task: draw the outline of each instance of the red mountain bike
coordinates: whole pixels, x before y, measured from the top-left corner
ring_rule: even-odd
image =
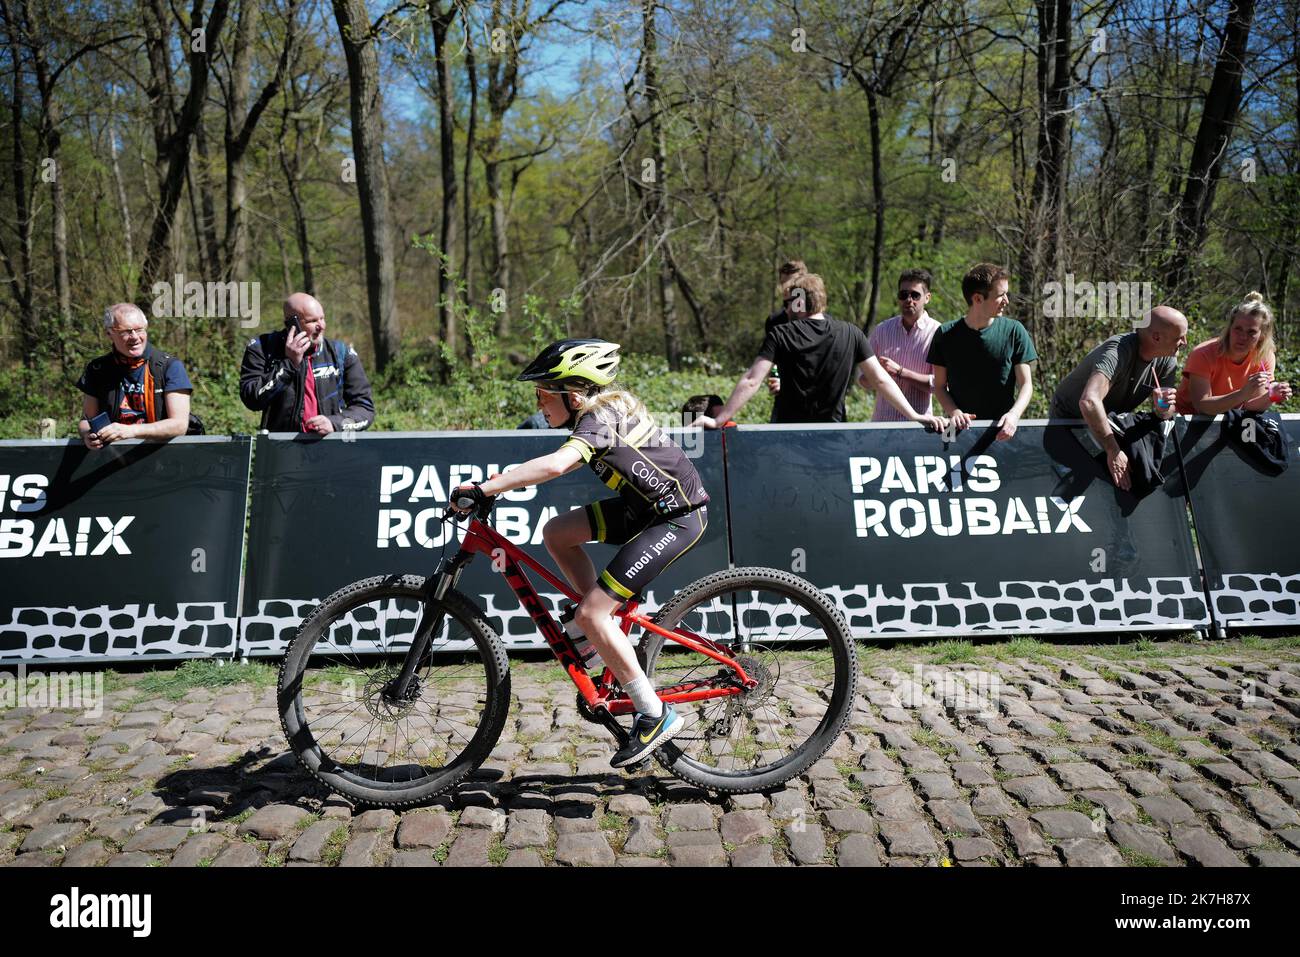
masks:
[[[582,718],[604,726],[621,746],[629,733],[617,719],[634,711],[609,669],[593,675],[584,666],[569,636],[552,616],[525,574],[526,566],[576,603],[580,595],[487,524],[494,501],[480,503],[453,559],[442,558],[433,576],[376,576],[342,587],[312,610],[289,645],[279,676],[278,701],[285,738],[305,768],[329,788],[363,804],[393,807],[419,805],[459,782],[489,756],[504,728],[510,703],[510,670],[505,649],[480,606],[455,588],[459,577],[476,554],[483,553],[503,575],[577,689],[577,709]],[[674,704],[688,725],[654,754],[669,773],[715,792],[741,793],[773,789],[807,769],[831,747],[848,720],[856,684],[857,656],[842,613],[820,590],[793,574],[772,568],[746,567],[721,571],[693,582],[650,617],[638,614],[635,600],[615,612],[629,641],[633,624],[643,631],[635,654],[663,700]]]

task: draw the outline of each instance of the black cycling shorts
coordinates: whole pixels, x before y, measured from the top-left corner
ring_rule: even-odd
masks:
[[[703,507],[671,519],[665,519],[651,511],[631,508],[621,496],[588,504],[586,510],[594,541],[623,546],[598,578],[599,586],[614,599],[627,600],[642,592],[655,577],[700,540],[707,526],[707,508]]]

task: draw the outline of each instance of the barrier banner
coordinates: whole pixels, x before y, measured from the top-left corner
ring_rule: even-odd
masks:
[[[1300,624],[1300,549],[1297,545],[1297,532],[1300,528],[1300,416],[1267,414],[1258,421],[1243,417],[1189,418],[1181,445],[1201,555],[1209,580],[1217,621],[1230,627]],[[1276,457],[1278,451],[1285,455],[1286,467],[1279,471]],[[1275,442],[1268,421],[1280,429]]]
[[[459,548],[455,525],[439,523],[450,489],[558,449],[567,436],[562,431],[520,431],[348,434],[317,438],[282,433],[257,437],[241,647],[247,655],[281,654],[302,620],[319,601],[349,582],[376,575],[433,573],[443,552],[450,558]],[[688,582],[727,567],[726,507],[719,436],[699,430],[666,430],[691,459],[712,499],[702,540],[650,584],[643,609],[651,612]],[[565,510],[619,494],[605,487],[585,466],[555,480],[500,496],[490,520],[496,529],[538,561],[558,573],[542,541],[545,521]],[[457,587],[477,601],[509,648],[544,648],[546,644],[502,576],[480,554],[463,574]],[[528,578],[554,614],[563,597],[530,570]],[[598,574],[618,548],[593,543],[586,548]],[[411,602],[390,613],[410,620],[412,632],[417,606]]]
[[[79,441],[0,441],[0,558],[3,569],[3,601],[0,605],[0,660],[116,661],[149,658],[206,657],[234,653],[251,443],[249,437],[181,437],[165,443],[125,441],[91,452]]]
[[[996,426],[978,422],[950,443],[911,424],[746,426],[727,431],[726,444],[732,506],[731,529],[735,563],[783,567],[806,577],[838,600],[858,637],[1183,629],[1208,626],[1208,616],[1182,499],[1163,486],[1141,497],[1115,488],[1094,456],[1098,450],[1082,424],[1024,421],[1011,441],[995,442]],[[1174,442],[1164,441],[1164,475],[1177,474]]]

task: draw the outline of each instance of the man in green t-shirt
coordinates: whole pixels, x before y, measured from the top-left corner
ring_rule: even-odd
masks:
[[[932,340],[926,360],[934,367],[934,391],[946,415],[950,416],[958,430],[967,428],[975,418],[993,420],[998,424],[998,441],[1012,438],[1033,394],[1030,363],[1038,359],[1031,338],[1021,322],[1001,315],[1008,303],[1008,273],[996,264],[982,263],[973,266],[962,280],[962,292],[969,309],[964,317],[941,326]]]

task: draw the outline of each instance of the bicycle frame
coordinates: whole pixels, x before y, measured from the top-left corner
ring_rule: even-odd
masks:
[[[583,664],[570,637],[549,612],[528,577],[524,567],[530,568],[575,603],[582,599],[568,584],[475,516],[469,525],[460,550],[448,566],[431,576],[429,594],[438,598],[455,583],[461,572],[475,554],[482,553],[493,561],[493,569],[503,574],[512,589],[593,713],[605,712],[614,716],[631,714],[635,709],[629,697],[614,692],[615,678],[608,666],[594,681]],[[623,634],[628,635],[633,624],[706,656],[732,669],[739,684],[731,687],[714,687],[706,680],[683,683],[658,690],[659,697],[666,703],[690,702],[737,695],[757,684],[721,645],[689,632],[666,630],[636,611],[637,602],[628,602],[614,613],[620,621]]]

